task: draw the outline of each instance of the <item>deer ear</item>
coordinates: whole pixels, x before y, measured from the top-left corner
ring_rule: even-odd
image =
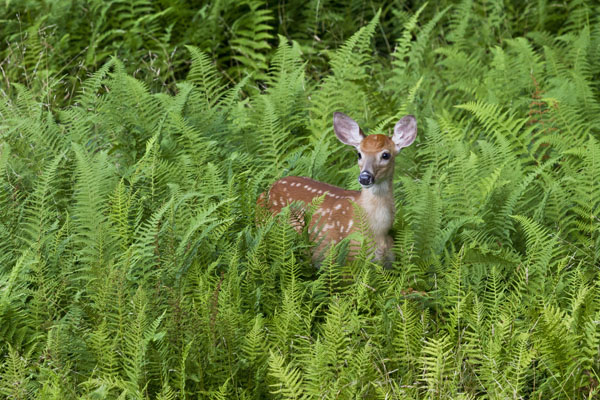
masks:
[[[333,116],[333,120],[334,130],[337,137],[342,143],[346,144],[351,146],[358,147],[362,141],[365,137],[360,128],[357,122],[348,116],[340,112],[335,112]]]
[[[410,146],[416,138],[417,128],[416,118],[412,115],[407,115],[397,122],[394,128],[394,132],[392,138],[392,140],[396,146],[396,151],[400,151],[402,148]]]

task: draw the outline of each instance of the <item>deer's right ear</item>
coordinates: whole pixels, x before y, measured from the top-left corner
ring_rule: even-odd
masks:
[[[365,137],[360,128],[357,122],[348,116],[340,112],[335,112],[333,116],[333,120],[334,130],[337,138],[343,143],[357,148]]]

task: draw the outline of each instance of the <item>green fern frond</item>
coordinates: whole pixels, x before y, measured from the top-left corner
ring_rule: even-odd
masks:
[[[366,64],[370,58],[369,45],[380,16],[379,12],[371,21],[348,39],[341,48],[331,55],[330,65],[333,73],[326,78],[318,91],[312,96],[311,105],[311,118],[309,128],[311,135],[309,139],[311,147],[310,176],[318,179],[322,178],[318,174],[322,171],[332,152],[333,135],[331,134],[332,126],[332,116],[334,111],[343,110],[348,114],[358,114],[358,110],[362,109],[366,101],[365,95],[356,82],[366,77]],[[351,103],[342,101],[343,98],[352,99]]]
[[[58,156],[48,164],[38,182],[36,189],[28,199],[28,201],[24,208],[26,209],[26,214],[23,219],[22,225],[23,237],[28,246],[36,248],[38,250],[44,246],[43,241],[49,239],[48,235],[56,224],[56,213],[49,212],[52,208],[51,204],[52,200],[50,196],[51,189],[53,188],[53,181],[56,177],[59,164],[63,160],[63,156]]]
[[[91,267],[97,267],[110,255],[110,251],[113,244],[107,224],[106,200],[108,193],[112,188],[108,185],[104,186],[99,183],[106,180],[112,172],[111,168],[107,165],[106,153],[100,153],[92,157],[79,144],[73,144],[72,148],[76,158],[76,169],[77,183],[75,189],[75,196],[76,202],[73,212],[74,217],[79,221],[75,226],[76,243],[82,252],[81,260]]]
[[[524,139],[524,134],[520,132],[526,121],[525,119],[516,118],[507,112],[502,112],[498,106],[491,104],[487,104],[480,102],[472,102],[455,107],[467,110],[473,113],[483,125],[484,129],[491,132],[493,138],[498,142],[500,146],[511,148],[515,153],[529,161],[532,157],[527,148],[527,144]]]
[[[426,341],[422,350],[420,360],[423,370],[422,380],[426,386],[428,392],[436,396],[446,392],[448,386],[453,379],[452,372],[453,365],[451,355],[449,336],[444,336],[437,339],[431,339]]]
[[[473,14],[473,0],[462,0],[458,6],[452,17],[450,27],[450,31],[448,35],[448,40],[455,43],[459,46],[464,46],[464,41],[469,25],[469,21]]]
[[[147,315],[148,300],[143,289],[138,288],[132,300],[131,319],[124,333],[124,338],[123,351],[126,356],[122,361],[125,374],[127,379],[125,382],[132,392],[142,392],[147,383],[145,373],[147,366],[147,357],[148,347],[151,342],[158,339],[164,332],[157,332],[165,313],[152,320]]]
[[[441,232],[441,223],[442,213],[439,194],[435,193],[438,189],[431,184],[433,171],[430,168],[419,183],[407,178],[402,179],[404,191],[406,195],[406,203],[403,207],[407,221],[411,224],[411,230],[414,236],[416,253],[426,258],[434,254],[436,239]]]
[[[413,32],[416,28],[419,17],[427,5],[427,2],[417,10],[403,26],[404,30],[402,36],[397,41],[398,45],[393,54],[394,59],[393,64],[395,68],[395,75],[402,75],[406,69],[407,64],[405,58],[408,53],[411,46]]]
[[[423,333],[419,319],[419,314],[412,303],[405,299],[403,303],[397,306],[397,322],[394,328],[395,332],[394,343],[394,349],[398,358],[401,367],[414,370],[422,349],[423,341]]]
[[[223,86],[220,80],[220,75],[209,56],[197,48],[192,46],[186,46],[192,57],[192,63],[187,77],[187,81],[191,82],[197,86],[202,94],[203,104],[206,110],[212,109],[221,99],[224,94]]]
[[[269,373],[277,381],[270,385],[272,393],[281,395],[283,399],[291,399],[298,400],[306,398],[303,388],[303,379],[300,371],[290,363],[286,365],[285,360],[282,356],[270,350],[269,363]]]
[[[269,22],[273,20],[271,10],[262,8],[264,5],[263,1],[257,0],[243,1],[242,5],[248,7],[250,11],[241,15],[232,25],[233,37],[231,41],[232,48],[237,54],[232,57],[236,62],[240,63],[241,67],[233,67],[232,70],[236,75],[241,76],[241,71],[245,69],[251,72],[255,79],[264,80],[266,79],[265,73],[267,69],[267,58],[264,51],[271,48],[268,41],[274,38],[271,32],[272,28]]]
[[[8,398],[26,398],[30,396],[34,393],[35,385],[31,380],[31,376],[28,364],[31,362],[27,354],[21,355],[18,350],[9,345],[7,355],[0,367],[3,378],[0,382],[0,393]]]

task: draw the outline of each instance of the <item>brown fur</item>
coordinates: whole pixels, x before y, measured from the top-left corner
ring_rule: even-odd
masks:
[[[369,152],[381,151],[387,149],[390,151],[395,151],[395,145],[388,136],[380,134],[368,135],[360,144],[361,150]]]
[[[278,214],[286,206],[296,201],[309,205],[315,198],[324,196],[319,208],[314,212],[309,229],[312,235],[311,239],[319,243],[314,252],[314,259],[319,258],[330,243],[338,243],[356,229],[354,222],[354,208],[351,202],[356,202],[360,195],[359,191],[346,190],[305,177],[288,176],[276,181],[268,192],[268,201],[267,206],[272,214]],[[291,223],[297,231],[301,232],[304,226],[303,209],[293,211],[291,217]],[[262,196],[262,204],[264,204],[264,196]]]
[[[341,113],[334,113],[334,126],[336,135],[343,143],[353,146],[360,152],[361,157],[358,162],[361,172],[366,171],[374,176],[374,184],[359,191],[347,190],[305,177],[288,176],[276,181],[266,195],[262,193],[258,200],[258,205],[269,210],[273,214],[278,214],[286,206],[294,202],[309,204],[317,197],[324,196],[323,201],[313,215],[309,229],[313,235],[312,239],[319,243],[313,254],[313,258],[318,259],[329,245],[337,243],[359,229],[360,225],[355,217],[355,205],[359,206],[363,211],[375,244],[374,255],[375,261],[393,262],[393,240],[389,233],[394,221],[395,209],[393,191],[393,180],[395,157],[402,147],[410,145],[416,135],[416,120],[411,116],[405,117],[396,124],[393,138],[380,134],[365,136],[353,120]],[[304,226],[304,205],[298,210],[293,210],[291,217],[293,226],[300,232]],[[390,153],[387,160],[381,156],[386,152]]]

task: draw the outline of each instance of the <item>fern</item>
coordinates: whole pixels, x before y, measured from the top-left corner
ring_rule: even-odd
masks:
[[[49,193],[59,165],[63,157],[58,156],[47,166],[40,180],[38,187],[31,196],[30,203],[27,207],[28,214],[24,219],[24,225],[23,229],[26,236],[25,241],[28,246],[40,249],[44,245],[43,241],[48,239],[48,234],[51,229],[52,216],[49,212],[51,200]]]
[[[420,330],[419,316],[415,307],[412,303],[405,299],[403,303],[397,305],[397,323],[394,328],[396,330],[394,340],[394,348],[399,359],[400,366],[409,369],[416,370],[416,362],[421,352],[422,344],[422,327]]]
[[[593,2],[410,2],[279,2],[218,0],[198,6],[181,0],[41,1],[4,1],[0,29],[6,40],[0,52],[0,396],[11,398],[358,398],[364,399],[595,398],[599,392],[600,294],[596,269],[600,258],[598,106],[599,16]],[[367,133],[389,134],[392,124],[409,112],[419,119],[418,141],[396,157],[394,242],[395,261],[386,267],[372,263],[373,240],[361,209],[354,213],[358,233],[325,249],[317,266],[312,259],[315,232],[306,227],[299,235],[288,222],[294,204],[276,217],[257,206],[257,199],[279,176],[305,175],[349,189],[359,189],[353,152],[336,141],[330,117],[335,110],[352,115]],[[307,227],[322,199],[316,199],[303,214]]]
[[[192,56],[192,64],[187,80],[197,85],[203,96],[204,109],[209,110],[216,105],[224,94],[220,83],[218,71],[216,69],[211,63],[209,56],[198,49],[194,47],[188,46],[187,48]]]
[[[77,159],[77,166],[78,184],[76,190],[77,203],[74,212],[81,222],[78,226],[79,230],[76,234],[78,247],[82,249],[82,261],[91,267],[98,267],[108,255],[112,244],[107,231],[104,198],[105,194],[100,189],[99,183],[107,173],[111,172],[106,166],[106,154],[101,154],[92,160],[86,152],[79,145],[73,144],[73,150]],[[92,167],[92,163],[98,163],[96,168]]]
[[[233,59],[241,64],[242,68],[233,68],[232,71],[245,69],[254,74],[255,79],[265,79],[264,73],[267,68],[267,58],[263,53],[265,49],[269,49],[268,40],[273,38],[270,32],[272,28],[269,23],[272,19],[271,13],[269,9],[260,9],[265,4],[261,1],[256,0],[252,1],[246,1],[241,4],[249,8],[249,12],[242,14],[232,25],[233,37],[231,41],[232,49],[238,54],[233,56]]]
[[[305,398],[302,387],[302,378],[299,371],[291,365],[285,365],[285,361],[281,356],[271,352],[269,360],[270,374],[276,379],[276,383],[272,384],[271,387],[272,393],[279,394],[285,399],[301,399]]]
[[[123,367],[127,379],[125,382],[127,389],[133,394],[140,395],[147,384],[145,374],[147,353],[150,342],[157,339],[161,334],[157,330],[164,316],[164,314],[151,321],[149,319],[146,314],[147,301],[143,289],[138,289],[133,299],[132,312],[132,319],[129,326],[124,333],[124,341],[123,350],[126,355]]]
[[[351,114],[353,110],[359,111],[358,105],[363,106],[366,100],[359,87],[355,82],[366,77],[365,64],[369,59],[367,49],[379,17],[378,13],[369,24],[362,28],[350,38],[346,42],[336,53],[332,54],[330,62],[333,74],[325,79],[321,89],[312,101],[312,107],[311,124],[309,128],[312,133],[310,139],[312,155],[310,165],[309,175],[319,179],[317,172],[322,171],[332,147],[331,120],[334,110],[344,109]],[[353,98],[353,104],[343,104],[341,98]]]
[[[452,379],[451,371],[452,367],[450,350],[448,349],[449,345],[449,337],[443,337],[427,341],[424,345],[420,359],[423,367],[423,374],[422,379],[426,385],[430,397],[434,398],[445,392]]]
[[[28,358],[27,356],[21,356],[18,351],[9,346],[6,360],[2,364],[3,378],[0,382],[0,393],[7,397],[23,398],[30,396],[33,392],[34,387],[27,370]]]

